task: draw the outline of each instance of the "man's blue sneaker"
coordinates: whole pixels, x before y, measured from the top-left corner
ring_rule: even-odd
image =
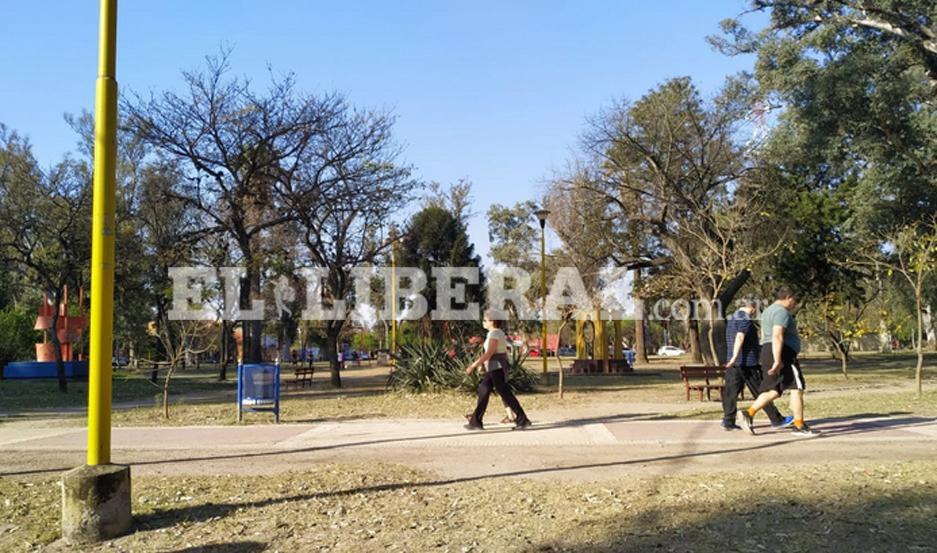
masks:
[[[789,427],[793,424],[794,420],[793,416],[786,416],[782,422],[777,424],[773,423],[770,425],[774,428],[785,428]]]

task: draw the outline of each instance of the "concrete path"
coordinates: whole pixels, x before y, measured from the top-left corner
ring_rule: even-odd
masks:
[[[630,415],[586,419],[539,421],[527,431],[513,431],[508,425],[491,425],[483,432],[464,431],[461,421],[422,420],[361,420],[304,424],[177,427],[123,427],[112,430],[113,461],[133,465],[134,474],[260,474],[292,470],[306,470],[327,462],[396,463],[430,469],[447,478],[507,477],[596,480],[637,472],[665,475],[677,472],[723,471],[761,466],[770,471],[795,464],[837,463],[864,460],[933,459],[937,453],[937,419],[920,417],[848,418],[811,421],[821,436],[801,439],[786,431],[762,426],[755,437],[743,431],[725,432],[713,421],[668,421],[636,420]],[[0,425],[0,476],[19,476],[57,472],[83,463],[86,434],[84,429],[20,423]]]

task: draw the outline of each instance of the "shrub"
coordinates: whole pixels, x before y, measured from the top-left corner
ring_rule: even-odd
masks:
[[[417,392],[448,390],[458,390],[474,394],[481,376],[477,370],[471,375],[466,375],[465,370],[481,353],[481,347],[458,346],[454,349],[443,342],[432,340],[423,340],[402,347],[395,369],[389,377],[388,385],[393,389]],[[508,385],[516,392],[528,392],[533,390],[537,382],[537,376],[526,369],[522,364],[527,357],[526,353],[514,352],[508,355],[511,364],[508,376]]]
[[[35,345],[41,338],[39,332],[33,329],[35,317],[27,313],[7,308],[0,310],[0,370],[7,362],[19,360],[30,360],[35,358]]]

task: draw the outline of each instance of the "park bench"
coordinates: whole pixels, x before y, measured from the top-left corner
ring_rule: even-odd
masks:
[[[705,391],[707,400],[711,401],[711,391],[716,389],[719,393],[719,399],[721,399],[724,388],[724,378],[726,370],[723,366],[680,366],[681,377],[684,384],[687,402],[690,398],[690,391],[695,390],[699,392],[699,400],[703,401],[703,394]],[[744,386],[741,393],[744,398]]]
[[[294,378],[286,383],[287,388],[291,385],[297,386],[305,389],[307,382],[311,387],[315,369],[311,364],[308,366],[297,366],[294,370]]]

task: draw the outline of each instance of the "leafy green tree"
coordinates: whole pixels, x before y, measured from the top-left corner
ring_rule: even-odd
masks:
[[[925,285],[937,272],[937,215],[928,219],[912,223],[877,239],[871,239],[863,253],[863,258],[854,260],[856,264],[878,269],[883,267],[890,276],[894,275],[905,283],[913,293],[916,319],[916,339],[917,363],[915,372],[918,396],[922,396],[922,384],[924,340]]]
[[[91,174],[87,166],[68,158],[46,171],[41,170],[28,142],[17,134],[0,125],[0,252],[6,265],[16,267],[26,280],[49,294],[54,306],[58,306],[63,301],[66,285],[76,290],[84,283],[90,257],[91,187]],[[48,330],[55,354],[59,389],[63,393],[68,390],[60,342],[56,329],[60,310],[54,309]]]
[[[526,299],[532,305],[538,305],[542,302],[540,245],[541,231],[535,212],[539,207],[532,201],[522,201],[510,207],[499,204],[492,204],[487,211],[490,247],[490,254],[495,263],[507,267],[518,268],[528,273],[531,278],[531,284],[526,293]],[[539,334],[541,326],[538,320],[517,320],[512,323],[512,327],[528,335]],[[548,254],[546,272],[547,283],[556,271],[556,257]],[[512,318],[516,318],[516,310],[509,303],[508,308]]]
[[[539,246],[540,230],[534,214],[538,207],[533,201],[523,201],[509,207],[498,204],[491,205],[487,212],[489,239],[491,243],[490,254],[495,262],[508,266],[517,267],[531,273],[539,269]]]
[[[880,241],[876,249],[885,248],[884,237],[932,216],[937,208],[937,144],[935,140],[937,88],[937,19],[933,2],[850,0],[816,2],[805,0],[752,0],[751,8],[770,14],[768,27],[756,32],[745,28],[740,20],[725,20],[722,36],[710,40],[728,54],[755,53],[759,95],[767,109],[781,109],[765,153],[791,193],[777,197],[782,223],[792,230],[792,239],[775,267],[779,276],[800,287],[810,303],[827,306],[825,324],[835,329],[832,319],[839,319],[843,327],[833,334],[848,335],[858,319],[841,314],[861,314],[864,301],[875,296],[867,291],[872,278],[845,263],[871,236]],[[831,339],[833,348],[846,364],[843,340]]]
[[[40,338],[37,331],[33,330],[35,315],[8,307],[0,309],[0,377],[2,377],[3,368],[8,362],[32,358],[35,352],[34,345]]]
[[[869,288],[867,275],[847,263],[851,253],[856,251],[857,246],[852,236],[844,231],[844,225],[851,215],[843,196],[846,191],[832,187],[816,190],[804,190],[801,186],[801,191],[790,195],[776,207],[778,212],[784,214],[782,225],[786,226],[784,245],[767,267],[775,279],[792,287],[800,295],[806,332],[828,344],[840,361],[843,375],[848,376],[850,347],[853,341],[869,331],[862,321],[865,311],[876,296],[874,287]]]
[[[376,350],[378,346],[378,339],[373,332],[367,331],[363,331],[355,334],[352,339],[352,345],[355,350],[362,351],[368,351],[368,352]]]
[[[933,3],[924,1],[878,2],[855,0],[816,2],[801,0],[771,1],[754,0],[751,7],[771,13],[770,26],[755,34],[735,19],[722,22],[726,35],[712,40],[727,53],[757,53],[756,74],[766,104],[784,109],[778,120],[785,136],[778,146],[794,158],[776,155],[775,160],[784,171],[801,171],[805,186],[813,190],[843,189],[840,200],[847,203],[850,216],[844,223],[845,232],[886,232],[929,216],[937,207],[937,144],[935,138],[937,89],[933,88],[937,66],[936,43],[925,37],[937,33]]]
[[[465,321],[458,324],[454,321],[430,321],[431,312],[438,307],[436,303],[437,282],[432,273],[433,267],[479,267],[479,282],[475,284],[466,283],[465,302],[452,301],[451,309],[465,309],[469,303],[484,304],[484,278],[480,271],[481,263],[480,257],[474,251],[474,245],[470,242],[465,225],[455,214],[441,207],[433,206],[425,208],[413,215],[408,223],[401,241],[400,252],[400,266],[415,267],[425,272],[427,277],[427,288],[422,292],[427,301],[427,311],[422,321],[423,333],[428,333],[437,338],[450,337],[453,329],[465,330],[469,327],[477,327],[478,323]]]
[[[820,51],[846,43],[873,44],[887,54],[887,63],[913,69],[927,80],[937,97],[937,7],[929,0],[750,0],[751,11],[760,11],[770,13],[770,25],[758,34],[747,29],[736,19],[729,19],[722,22],[723,31],[729,36],[711,38],[712,43],[728,53],[748,53],[769,48],[785,56],[789,56],[802,48],[820,47]]]
[[[573,197],[556,205],[568,205],[571,201],[590,206],[589,216],[578,220],[602,229],[588,235],[588,248],[627,269],[649,269],[642,280],[641,295],[700,299],[705,305],[727,305],[747,278],[749,267],[776,247],[777,237],[761,230],[772,224],[773,212],[764,208],[774,193],[772,171],[759,165],[753,146],[742,142],[737,132],[752,109],[752,84],[745,78],[729,79],[716,97],[707,101],[688,78],[672,78],[633,102],[621,101],[597,116],[583,140],[586,158],[574,165],[573,173],[558,182]],[[700,348],[697,318],[706,314],[688,313],[691,353],[699,361],[705,352],[714,363],[722,340],[716,335],[716,321],[721,314],[710,308],[706,352]],[[594,195],[595,201],[580,197]]]

